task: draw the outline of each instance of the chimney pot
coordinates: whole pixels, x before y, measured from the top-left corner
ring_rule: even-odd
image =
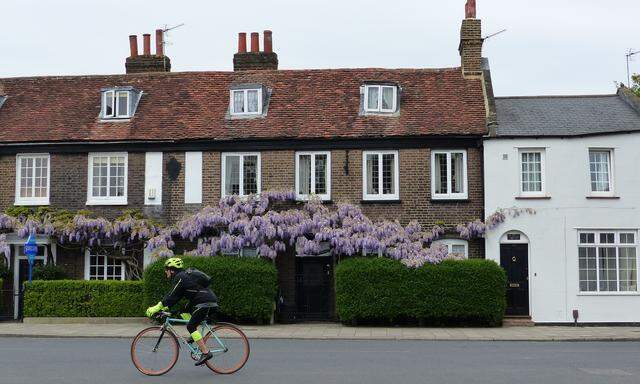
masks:
[[[467,0],[466,4],[465,5],[465,18],[469,18],[474,19],[476,18],[476,0]]]
[[[265,30],[263,33],[263,37],[264,41],[263,46],[264,52],[269,53],[273,52],[272,43],[272,31],[270,30]]]
[[[259,52],[259,34],[256,32],[252,32],[251,35],[251,51],[252,53],[256,53]]]
[[[246,33],[244,32],[242,32],[238,34],[238,53],[246,53],[247,49],[246,40]]]
[[[138,56],[138,52],[137,37],[136,35],[131,35],[129,36],[130,48],[130,57],[136,57]]]
[[[148,56],[148,55],[152,54],[150,52],[150,34],[143,34],[143,54]]]
[[[163,37],[163,30],[161,29],[156,29],[155,34],[156,32],[156,55],[159,56],[164,56],[164,52],[163,50],[164,46]]]

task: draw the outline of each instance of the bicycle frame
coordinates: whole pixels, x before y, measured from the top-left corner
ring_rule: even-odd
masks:
[[[203,354],[197,346],[193,347],[190,343],[188,343],[186,338],[180,335],[173,326],[173,324],[180,325],[185,325],[190,321],[177,318],[166,317],[162,327],[162,331],[154,348],[154,352],[156,351],[166,331],[170,332],[178,338],[197,359]],[[210,333],[222,347],[222,349],[209,349],[213,353],[223,353],[228,351],[227,347],[224,343],[215,333],[209,324],[204,320],[200,325],[203,337]]]

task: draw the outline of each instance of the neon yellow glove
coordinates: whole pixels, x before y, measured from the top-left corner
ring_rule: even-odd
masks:
[[[162,302],[158,302],[155,306],[148,307],[145,313],[147,317],[151,317],[158,312],[162,310],[167,310],[168,308],[163,305]]]
[[[182,319],[187,321],[191,320],[191,314],[189,313],[181,313],[180,316]]]

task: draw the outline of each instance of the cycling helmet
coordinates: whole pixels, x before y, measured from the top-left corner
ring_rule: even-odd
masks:
[[[172,258],[167,259],[164,264],[165,268],[183,269],[184,268],[183,261],[181,258],[176,257],[172,257]]]

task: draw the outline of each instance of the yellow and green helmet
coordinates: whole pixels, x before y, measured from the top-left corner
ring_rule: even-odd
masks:
[[[183,269],[184,267],[183,260],[180,258],[176,257],[172,257],[172,258],[167,259],[164,264],[164,267],[167,268]]]

